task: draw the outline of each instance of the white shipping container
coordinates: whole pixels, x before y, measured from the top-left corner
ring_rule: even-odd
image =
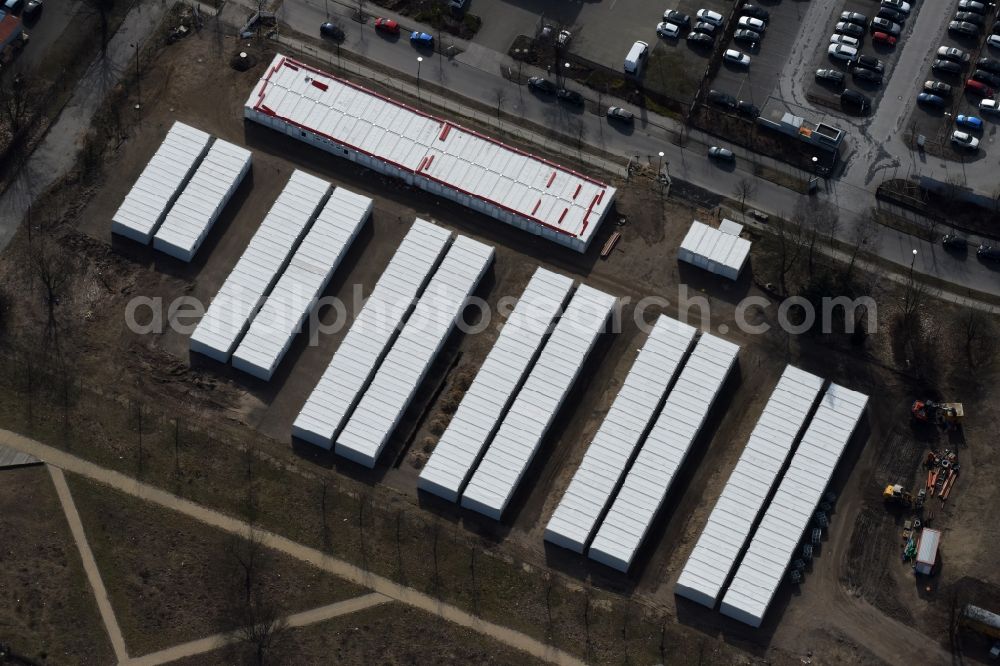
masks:
[[[678,250],[678,259],[732,280],[736,281],[749,257],[751,242],[732,233],[738,225],[728,220],[723,220],[726,231],[710,227],[698,221],[694,221]]]
[[[112,219],[112,232],[147,245],[167,214],[174,201],[207,151],[211,135],[179,122],[174,122],[160,146],[149,161]]]
[[[620,390],[547,526],[544,537],[548,542],[582,553],[634,454],[638,449],[657,413],[663,404],[669,384],[682,365],[695,336],[694,328],[677,320],[661,315],[639,353]]]
[[[313,391],[293,424],[293,436],[326,449],[332,448],[334,439],[345,423],[386,354],[397,332],[410,314],[417,297],[423,289],[449,244],[451,232],[418,218],[399,246]]]
[[[334,273],[359,232],[370,216],[373,204],[371,199],[338,187],[330,197],[322,211],[305,236],[284,272],[253,321],[233,357],[233,367],[265,380],[269,381]]]
[[[248,150],[217,138],[167,215],[154,237],[154,248],[186,262],[191,261],[222,211],[250,168],[252,155]]]
[[[547,335],[574,285],[572,279],[538,267],[512,311],[492,348],[419,476],[417,487],[456,503],[467,479],[483,450],[489,443],[535,361]]]
[[[295,248],[315,218],[331,188],[329,183],[297,169],[291,176],[212,302],[190,339],[190,349],[223,363],[227,362],[257,311],[285,268]]]
[[[468,299],[493,260],[494,248],[464,236],[459,236],[451,246],[386,357],[344,429],[336,439],[335,452],[369,468],[373,467],[466,305]]]

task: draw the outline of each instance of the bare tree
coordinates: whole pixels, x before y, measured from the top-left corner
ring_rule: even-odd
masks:
[[[741,214],[744,224],[746,220],[746,202],[748,198],[753,198],[757,191],[757,183],[751,178],[747,177],[743,177],[736,184],[734,190],[734,194],[740,204]]]
[[[30,244],[27,249],[30,270],[42,289],[46,312],[46,331],[50,338],[54,338],[58,335],[57,307],[64,288],[71,278],[72,272],[72,266],[63,255],[53,248],[44,235],[41,238]]]
[[[838,209],[828,201],[812,201],[801,198],[796,204],[793,215],[793,219],[803,230],[802,234],[807,253],[807,267],[810,278],[814,275],[815,261],[815,247],[821,238],[832,244],[839,218]]]
[[[867,245],[876,235],[878,227],[878,208],[872,207],[862,214],[854,230],[852,237],[852,244],[849,261],[844,273],[843,278],[845,283],[849,281],[856,263],[857,258],[861,251],[863,246]]]
[[[269,662],[278,649],[287,625],[282,616],[281,609],[265,585],[266,579],[270,576],[273,560],[264,542],[263,536],[257,528],[251,526],[244,533],[235,535],[227,542],[225,556],[226,570],[232,573],[228,604],[219,620],[230,628],[235,621],[237,627],[233,633],[240,642],[240,646],[251,654],[249,661],[260,666]]]
[[[497,87],[494,92],[496,103],[496,114],[498,122],[498,127],[502,130],[502,122],[501,118],[502,106],[506,100],[506,91],[501,87]]]
[[[778,281],[780,289],[782,295],[786,295],[788,291],[787,281],[789,275],[798,261],[802,246],[801,239],[801,226],[794,219],[790,220],[780,219],[775,226],[777,234],[777,249],[778,255],[777,259]]]
[[[900,315],[900,331],[904,345],[910,342],[918,331],[920,309],[927,295],[927,287],[925,283],[914,279],[912,273],[905,285]]]
[[[84,0],[84,5],[87,12],[91,15],[97,16],[100,25],[101,45],[101,56],[103,60],[107,55],[107,46],[111,38],[110,29],[110,17],[115,7],[117,0]]]

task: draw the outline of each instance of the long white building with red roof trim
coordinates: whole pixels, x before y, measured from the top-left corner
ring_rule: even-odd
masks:
[[[580,252],[586,251],[613,203],[616,190],[609,185],[448,121],[425,113],[279,53],[255,86],[243,109],[246,118],[384,174],[400,178],[410,184]]]

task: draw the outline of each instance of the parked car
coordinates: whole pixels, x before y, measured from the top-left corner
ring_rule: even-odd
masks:
[[[739,9],[741,15],[753,17],[768,23],[770,17],[769,12],[765,9],[761,7],[748,4],[746,4]]]
[[[841,44],[831,44],[828,48],[828,55],[833,59],[847,62],[855,58],[858,54],[858,49],[854,47]]]
[[[1000,113],[1000,102],[994,99],[982,99],[978,106],[979,110],[985,113],[991,113],[995,114]]]
[[[410,34],[410,41],[412,45],[424,48],[433,48],[434,42],[433,36],[427,33],[415,31]]]
[[[672,23],[680,27],[687,28],[690,24],[690,17],[687,15],[677,10],[671,9],[664,12],[662,19],[665,22]]]
[[[939,81],[931,80],[924,81],[923,90],[925,91],[941,97],[949,97],[952,95],[953,89],[951,85]]]
[[[856,24],[847,22],[838,22],[835,27],[835,32],[858,38],[862,37],[864,33],[864,29]]]
[[[817,69],[815,75],[817,81],[830,83],[840,87],[843,83],[845,78],[843,73],[837,70],[831,69]]]
[[[713,89],[709,91],[707,98],[710,103],[731,110],[735,110],[737,106],[737,100],[731,95]]]
[[[3,5],[3,9],[6,13],[17,14],[21,10],[24,0],[6,0]]]
[[[871,103],[869,98],[857,91],[849,89],[844,89],[841,94],[840,98],[842,105],[853,107],[859,109],[862,113],[867,111],[870,107]]]
[[[692,29],[692,32],[704,34],[708,35],[714,39],[718,26],[712,23],[702,21],[698,21]]]
[[[666,38],[675,39],[679,37],[681,28],[677,24],[668,22],[662,22],[657,25],[656,31],[658,36],[662,38]]]
[[[906,15],[890,7],[881,7],[876,15],[879,18],[883,18],[893,22],[901,24],[905,21]]]
[[[955,130],[951,136],[951,140],[957,147],[975,150],[979,148],[979,139],[966,132],[958,130]]]
[[[1000,75],[994,74],[981,69],[976,69],[973,73],[971,78],[976,81],[978,81],[994,88],[1000,88]]]
[[[736,49],[728,49],[723,53],[723,58],[726,62],[743,67],[749,67],[751,60],[749,56]]]
[[[724,24],[724,18],[720,13],[706,9],[699,9],[696,13],[697,18],[702,21],[712,23],[720,27]]]
[[[853,47],[860,47],[860,41],[856,38],[845,35],[835,34],[830,37],[830,44],[841,44]]]
[[[986,43],[990,48],[1000,49],[1000,34],[992,34],[987,37]]]
[[[942,237],[942,247],[953,249],[965,249],[967,246],[967,241],[963,238],[955,234],[947,234]]]
[[[536,76],[528,79],[528,87],[543,94],[554,94],[557,90],[557,86],[552,82],[545,78]]]
[[[873,42],[880,43],[892,47],[896,46],[897,38],[884,32],[878,31],[872,34],[872,38]]]
[[[22,19],[26,21],[32,21],[39,15],[42,10],[43,6],[42,0],[28,0],[22,13]]]
[[[741,42],[747,44],[751,47],[755,47],[761,40],[761,35],[753,30],[745,29],[739,29],[734,32],[733,39],[737,42]]]
[[[854,68],[852,72],[855,79],[878,85],[882,85],[883,76],[880,72],[863,68]]]
[[[961,74],[963,68],[959,63],[949,60],[945,60],[937,59],[932,65],[932,70],[938,73],[943,73],[957,75]]]
[[[766,23],[760,19],[749,16],[741,16],[737,22],[738,27],[753,30],[762,34],[766,31]]]
[[[954,16],[954,21],[966,22],[975,25],[979,28],[983,28],[985,24],[982,16],[978,14],[969,12],[957,12]]]
[[[944,98],[936,94],[925,92],[920,92],[917,97],[917,104],[924,106],[939,109],[944,109],[946,102]]]
[[[992,34],[996,34],[1000,33],[1000,20],[994,22],[992,27],[990,31]]]
[[[1000,60],[988,57],[984,57],[977,60],[976,67],[980,69],[995,73],[1000,74]]]
[[[840,21],[855,23],[862,27],[868,22],[867,17],[861,13],[848,11],[843,11],[840,16]]]
[[[880,60],[872,56],[860,55],[852,61],[851,66],[873,70],[879,73],[884,73],[884,63]]]
[[[324,22],[320,27],[321,36],[337,41],[343,41],[345,38],[345,32],[341,27],[331,22]]]
[[[954,47],[944,46],[940,46],[937,51],[937,57],[962,63],[969,62],[970,58],[970,54],[963,50]]]
[[[911,10],[911,5],[903,0],[881,0],[880,6],[885,7],[889,7],[904,14],[909,14]]]
[[[957,7],[959,11],[973,12],[979,14],[986,14],[986,5],[983,3],[976,0],[959,0]]]
[[[735,161],[735,156],[732,150],[716,146],[711,146],[708,150],[708,155],[710,158],[722,161],[731,162]]]
[[[607,109],[606,115],[609,121],[617,121],[626,124],[633,124],[634,120],[634,114],[621,107],[613,106]]]
[[[978,27],[972,23],[956,21],[951,21],[948,26],[948,30],[950,33],[972,37],[978,37],[980,32]]]
[[[994,90],[984,83],[974,80],[968,80],[966,83],[966,91],[984,97],[993,97],[994,93]]]
[[[898,37],[901,31],[901,27],[899,24],[884,18],[876,17],[871,20],[870,28],[872,33],[879,31]]]
[[[398,35],[400,32],[400,28],[397,21],[391,19],[381,18],[376,18],[374,25],[375,30],[392,35]]]
[[[687,35],[686,40],[690,45],[698,47],[708,47],[714,45],[714,37],[698,32],[692,32]]]
[[[557,91],[557,97],[559,100],[575,106],[583,106],[585,101],[581,93],[571,89],[562,88]]]
[[[965,127],[971,130],[978,131],[983,130],[983,120],[975,116],[959,115],[956,118],[956,124],[959,126]]]
[[[1000,248],[996,248],[982,243],[977,250],[977,255],[981,260],[996,261],[1000,261]]]
[[[740,100],[737,105],[737,114],[749,118],[757,118],[760,114],[760,108],[748,101]]]

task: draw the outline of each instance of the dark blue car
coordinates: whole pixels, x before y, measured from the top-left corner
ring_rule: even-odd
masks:
[[[419,47],[424,47],[429,48],[433,47],[434,39],[432,35],[423,32],[415,31],[411,33],[410,40],[412,45]]]
[[[974,116],[958,115],[956,119],[956,124],[975,130],[981,130],[983,127],[983,121],[979,118]]]

